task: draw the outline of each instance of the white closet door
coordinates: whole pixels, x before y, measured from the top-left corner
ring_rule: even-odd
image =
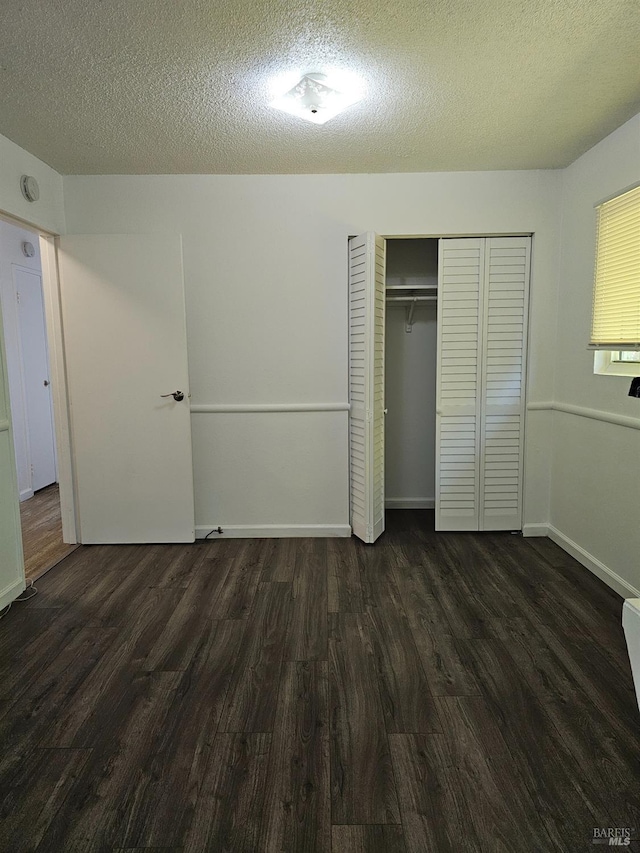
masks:
[[[480,530],[519,530],[522,526],[522,497],[528,295],[531,237],[486,238],[484,281],[484,321],[485,335],[483,353],[482,446],[480,480],[481,505]]]
[[[354,534],[367,543],[373,543],[384,530],[384,345],[385,319],[385,240],[373,233],[369,232],[349,240],[349,364],[350,414],[350,489],[351,523]]]
[[[484,271],[485,240],[478,238],[440,239],[439,245],[438,306],[438,352],[436,406],[436,531],[478,530],[480,522],[480,463],[482,340],[482,282]]]

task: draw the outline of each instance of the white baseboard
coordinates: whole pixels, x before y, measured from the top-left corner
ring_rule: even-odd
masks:
[[[25,590],[26,586],[24,578],[20,578],[13,581],[0,592],[0,610],[4,609],[8,605]]]
[[[547,537],[549,534],[549,525],[545,523],[533,523],[523,525],[522,533],[523,537]]]
[[[385,507],[388,509],[435,509],[435,498],[417,497],[419,498],[385,498]]]
[[[226,525],[222,524],[223,534],[213,533],[208,537],[212,540],[220,538],[299,538],[316,537],[331,538],[350,537],[352,531],[350,525]],[[196,539],[204,539],[211,531],[216,529],[218,525],[196,526]]]
[[[32,488],[27,489],[23,490],[19,493],[19,501],[22,502],[33,497],[34,496],[34,492]]]
[[[548,535],[552,540],[615,591],[624,598],[640,597],[640,591],[572,540],[551,525],[548,525]]]

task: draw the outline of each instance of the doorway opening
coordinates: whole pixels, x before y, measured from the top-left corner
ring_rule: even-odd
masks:
[[[435,510],[436,455],[437,299],[438,273],[438,238],[399,238],[386,241],[385,389],[385,507],[394,510]]]
[[[20,506],[25,575],[29,580],[35,580],[65,557],[77,545],[64,541],[59,481],[58,445],[52,392],[54,386],[50,342],[51,332],[43,286],[43,248],[47,251],[47,244],[36,231],[0,218],[0,295],[9,387],[10,407]]]

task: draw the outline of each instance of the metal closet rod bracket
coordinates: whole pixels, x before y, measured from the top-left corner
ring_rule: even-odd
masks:
[[[406,314],[405,333],[412,333],[413,319],[417,298],[414,297],[410,305],[406,309]]]

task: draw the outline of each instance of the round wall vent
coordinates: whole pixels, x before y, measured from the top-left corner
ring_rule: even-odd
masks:
[[[30,202],[34,202],[38,200],[40,195],[39,187],[37,181],[33,176],[23,175],[20,180],[21,191],[25,199]]]
[[[35,256],[35,249],[32,243],[28,241],[23,241],[21,245],[23,255],[28,258],[31,258]]]

